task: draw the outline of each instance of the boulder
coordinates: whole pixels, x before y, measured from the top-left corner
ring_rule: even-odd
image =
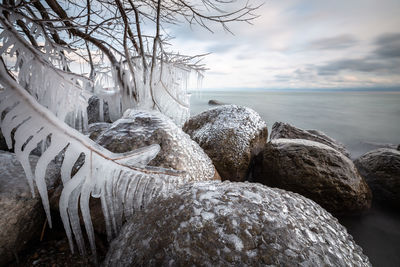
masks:
[[[381,148],[369,152],[356,159],[354,163],[358,169],[361,175],[365,178],[373,193],[374,199],[380,202],[386,206],[393,206],[400,207],[400,150]]]
[[[359,174],[356,168],[351,160],[338,151],[324,144],[312,141],[300,139],[272,139],[265,147],[263,151],[259,156],[255,165],[253,178],[255,182],[259,182],[266,185],[292,191],[300,194],[313,200],[329,211],[338,214],[342,214],[359,212],[370,208],[372,195],[368,186],[364,180]]]
[[[172,120],[158,112],[152,112],[132,110],[128,110],[121,119],[114,122],[108,129],[98,136],[96,142],[106,148],[113,152],[118,153],[126,152],[153,144],[158,144],[162,147],[158,155],[147,165],[186,171],[191,181],[220,179],[210,159],[196,142],[190,139],[190,137],[174,124]]]
[[[108,104],[106,103],[103,104],[103,118],[100,117],[100,99],[96,96],[92,96],[88,101],[87,113],[88,115],[88,123],[90,124],[103,121],[107,122],[111,122],[109,112]]]
[[[305,130],[298,128],[286,123],[280,122],[275,122],[271,129],[270,139],[277,139],[281,138],[290,139],[302,139],[319,142],[331,147],[337,150],[345,155],[345,156],[350,158],[350,154],[343,144],[342,144],[328,136],[324,133],[320,131],[316,130]]]
[[[7,144],[3,135],[2,134],[1,129],[0,131],[0,150],[5,151],[9,151]]]
[[[206,153],[212,160],[218,172],[223,180],[240,181],[246,180],[253,157],[263,148],[268,136],[268,130],[266,124],[256,112],[250,108],[233,105],[226,105],[211,109],[190,118],[184,125],[183,130],[187,133],[203,148]]]
[[[208,105],[224,105],[226,104],[222,102],[217,100],[209,100],[208,103]]]
[[[25,248],[28,242],[36,238],[39,240],[40,233],[46,218],[40,197],[36,190],[36,196],[33,197],[24,172],[21,165],[13,153],[0,151],[0,244],[0,266],[3,266],[10,261],[14,260],[18,255],[19,251]],[[58,173],[56,166],[51,163],[47,171],[46,180],[49,191],[53,190]],[[33,166],[37,163],[38,157],[32,156],[30,160]]]
[[[106,122],[96,122],[98,123],[93,123],[88,126],[88,134],[90,139],[94,140],[98,139],[96,138],[107,129],[109,128],[111,124]]]
[[[371,266],[368,259],[343,226],[331,215],[317,204],[310,200],[297,194],[267,187],[259,184],[222,182],[207,182],[190,183],[178,190],[169,197],[155,201],[147,209],[125,224],[120,234],[111,244],[103,266],[275,266]]]

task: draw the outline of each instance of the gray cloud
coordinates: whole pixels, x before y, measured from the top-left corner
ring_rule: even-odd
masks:
[[[342,59],[330,62],[325,65],[316,67],[319,75],[334,75],[343,70],[363,72],[384,72],[390,70],[393,64],[389,64],[389,62],[385,63],[386,62],[375,62],[365,58],[366,59]]]
[[[352,35],[348,34],[342,34],[344,35],[340,35],[333,37],[327,38],[323,38],[312,41],[309,45],[308,48],[312,50],[333,50],[346,48],[351,47],[357,44],[358,40]]]
[[[384,34],[375,39],[375,45],[377,45],[377,49],[373,52],[379,57],[388,58],[400,57],[400,33],[393,33],[389,34]]]
[[[325,65],[315,66],[319,75],[335,75],[339,72],[344,70],[348,71],[367,72],[371,72],[379,74],[400,74],[400,33],[393,33],[391,34],[384,34],[377,37],[373,43],[376,47],[371,53],[363,58],[353,59],[340,59],[329,62]]]

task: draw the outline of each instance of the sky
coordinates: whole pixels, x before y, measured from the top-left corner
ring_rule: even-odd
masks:
[[[246,23],[234,23],[229,26],[234,35],[214,26],[212,33],[198,27],[191,28],[186,25],[181,25],[168,29],[175,39],[171,41],[173,50],[189,55],[211,53],[203,61],[207,67],[202,87],[206,89],[267,88],[277,89],[282,88],[351,88],[372,87],[379,88],[400,86],[400,0],[267,0],[256,13],[261,16],[253,21],[253,26]]]

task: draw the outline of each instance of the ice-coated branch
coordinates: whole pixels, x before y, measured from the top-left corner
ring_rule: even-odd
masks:
[[[13,147],[17,157],[21,163],[25,172],[33,194],[34,194],[34,181],[39,193],[51,227],[51,218],[45,178],[47,166],[56,156],[63,152],[64,158],[61,167],[61,174],[64,187],[60,199],[60,213],[71,248],[73,251],[72,233],[74,236],[80,252],[85,253],[84,241],[80,227],[79,210],[80,209],[93,254],[96,254],[94,236],[89,209],[89,196],[100,198],[106,222],[108,238],[110,238],[118,232],[122,224],[122,219],[133,215],[135,211],[145,206],[155,197],[166,194],[172,189],[186,181],[185,173],[169,170],[142,167],[155,157],[159,150],[159,145],[154,145],[122,154],[115,154],[101,147],[88,138],[58,119],[46,108],[38,104],[36,100],[9,75],[4,64],[0,64],[0,83],[4,89],[0,93],[0,114],[6,114],[0,123],[2,132],[9,147]],[[41,155],[35,168],[33,170],[29,162],[29,156],[39,143],[51,136],[51,143]],[[71,177],[71,171],[81,154],[85,156],[85,161],[76,174]],[[15,130],[14,136],[15,144],[13,145],[11,132]]]

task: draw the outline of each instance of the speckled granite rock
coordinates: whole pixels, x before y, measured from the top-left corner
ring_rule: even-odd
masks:
[[[99,122],[97,123],[93,123],[88,126],[88,134],[90,139],[95,140],[96,140],[98,136],[111,126],[111,124],[106,122]]]
[[[266,124],[256,112],[249,108],[233,105],[227,105],[208,110],[191,118],[184,125],[183,130],[190,135],[192,139],[198,143],[212,160],[218,172],[223,180],[240,181],[244,181],[248,175],[250,164],[253,158],[263,147],[268,137],[268,130]]]
[[[400,151],[393,149],[381,148],[369,152],[363,155],[354,162],[360,173],[366,180],[372,191],[374,196],[374,200],[379,201],[388,206],[393,206],[400,207]]]
[[[111,244],[103,266],[110,266],[264,266],[268,265],[279,266],[371,266],[367,257],[363,255],[362,250],[336,219],[314,202],[297,194],[278,189],[274,189],[258,184],[222,182],[200,182],[192,184],[188,184],[166,199],[160,199],[126,224],[120,234]]]
[[[35,237],[39,238],[41,229],[45,220],[45,216],[40,197],[36,191],[36,197],[32,197],[32,195],[22,167],[16,158],[15,154],[7,152],[0,151],[0,266],[4,265],[8,262],[14,260],[19,251],[23,249],[30,240]],[[48,169],[46,179],[49,191],[52,189],[57,177],[57,170],[52,163]],[[38,158],[32,155],[30,164],[35,165]]]
[[[128,110],[123,117],[112,124],[110,128],[97,137],[96,142],[113,152],[118,153],[128,152],[134,149],[154,144],[158,144],[162,147],[158,155],[147,165],[186,171],[191,181],[218,179],[220,178],[213,165],[210,159],[196,142],[190,139],[190,137],[174,124],[172,120],[158,112],[152,112],[132,110]]]
[[[331,147],[337,150],[345,155],[345,156],[350,157],[350,154],[343,144],[342,144],[328,136],[324,133],[320,131],[316,130],[305,130],[298,128],[286,123],[280,122],[275,122],[271,129],[270,139],[277,139],[281,138],[290,139],[302,139],[319,142]]]
[[[273,139],[265,146],[264,151],[260,154],[254,169],[254,181],[262,183],[266,185],[296,192],[313,200],[329,211],[338,214],[344,214],[362,211],[370,208],[372,195],[368,186],[364,180],[359,174],[352,161],[341,153],[334,149],[326,145],[317,142],[299,139]]]

